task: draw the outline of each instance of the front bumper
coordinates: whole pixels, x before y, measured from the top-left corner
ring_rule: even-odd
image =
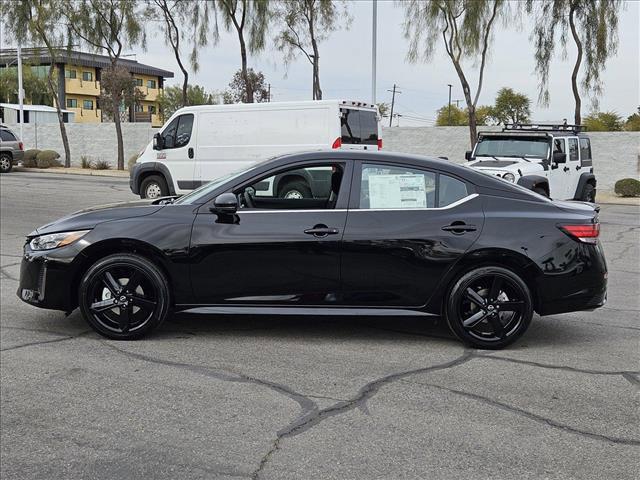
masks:
[[[49,259],[44,255],[31,255],[25,254],[21,263],[19,284],[17,292],[17,296],[26,303],[42,308],[66,311],[71,311],[76,307],[77,299],[77,293],[73,283],[73,275],[69,264],[63,263]]]

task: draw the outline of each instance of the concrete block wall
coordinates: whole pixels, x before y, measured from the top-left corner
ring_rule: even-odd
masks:
[[[72,166],[80,166],[81,156],[85,155],[94,160],[104,160],[109,162],[115,169],[117,161],[117,145],[115,124],[111,123],[91,124],[70,123],[65,125],[70,146]],[[60,133],[59,124],[25,124],[23,133],[25,148],[52,149],[64,156],[64,150]],[[143,149],[151,140],[154,133],[158,131],[146,123],[122,123],[124,149],[125,169],[129,157]],[[11,125],[12,130],[19,134],[19,126]]]
[[[384,150],[435,156],[446,156],[451,161],[463,163],[465,151],[469,149],[470,139],[467,127],[383,127],[383,142]],[[614,183],[621,178],[638,178],[640,174],[640,132],[591,132],[591,136],[595,170],[599,190],[613,190]],[[108,160],[115,168],[117,153],[115,127],[113,123],[91,124],[70,123],[66,125],[71,151],[73,166],[79,165],[81,156],[86,155],[95,160]],[[24,141],[26,148],[53,149],[62,154],[63,150],[58,124],[47,124],[41,125],[25,124],[24,129]],[[145,147],[158,130],[145,123],[122,123],[123,133],[125,160]],[[485,130],[499,130],[499,127],[481,127]],[[18,132],[17,125],[12,125],[13,129]]]
[[[383,146],[384,150],[424,155],[437,157],[446,156],[451,161],[463,163],[465,151],[469,149],[470,140],[468,127],[383,127]],[[594,162],[594,170],[598,183],[598,189],[602,191],[613,191],[613,187],[616,181],[623,178],[640,178],[640,132],[590,132]],[[500,130],[500,127],[481,127],[482,130]]]

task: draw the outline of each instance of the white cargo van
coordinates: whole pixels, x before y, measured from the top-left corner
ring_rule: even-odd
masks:
[[[336,148],[349,149],[378,150],[382,148],[378,111],[375,105],[352,101],[323,100],[313,101],[194,106],[182,108],[175,112],[140,155],[130,173],[130,189],[142,198],[152,198],[185,193],[225,174],[245,168],[249,165],[276,155],[293,152]],[[269,185],[270,190],[279,186]]]

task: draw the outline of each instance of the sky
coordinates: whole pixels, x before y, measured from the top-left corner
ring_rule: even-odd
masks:
[[[415,126],[432,125],[438,108],[448,103],[448,84],[452,84],[452,100],[460,99],[461,107],[464,103],[460,81],[440,42],[430,62],[413,64],[406,60],[408,45],[403,35],[404,11],[392,1],[378,0],[377,102],[391,102],[390,90],[395,82],[402,93],[396,96],[396,112],[408,116],[399,118],[400,125]],[[567,59],[563,59],[558,52],[552,63],[549,84],[552,102],[547,108],[537,105],[538,81],[534,71],[533,46],[529,37],[534,22],[526,17],[509,25],[498,24],[495,29],[479,104],[492,104],[499,89],[506,86],[525,94],[532,100],[532,121],[556,121],[573,118],[574,104],[569,81],[576,53],[569,43]],[[349,30],[336,31],[320,45],[320,79],[324,98],[371,101],[371,58],[372,2],[368,0],[350,0],[348,5],[352,20]],[[640,2],[628,1],[620,18],[618,51],[616,56],[610,59],[602,76],[604,89],[600,102],[600,111],[613,110],[625,117],[635,112],[640,102]],[[271,87],[273,101],[300,100],[311,99],[312,70],[308,61],[300,57],[285,68],[282,53],[273,48],[273,41],[268,41],[266,50],[249,57],[249,66],[263,72]],[[240,67],[240,54],[237,36],[222,29],[218,44],[199,49],[200,71],[190,74],[190,82],[204,86],[208,90],[223,90]],[[166,45],[157,24],[149,23],[147,51],[133,48],[137,61],[173,71],[176,76],[166,84],[182,85],[182,77],[172,52]],[[477,69],[470,63],[466,63],[466,69],[475,84]],[[591,108],[591,102],[583,96],[583,117]],[[277,32],[274,28],[268,38],[276,37]],[[190,47],[186,45],[184,55],[186,59]]]

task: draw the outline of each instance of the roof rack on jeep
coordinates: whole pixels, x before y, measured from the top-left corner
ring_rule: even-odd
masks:
[[[503,131],[568,131],[576,133],[582,132],[585,128],[584,125],[576,125],[568,124],[566,122],[559,124],[505,124]]]

